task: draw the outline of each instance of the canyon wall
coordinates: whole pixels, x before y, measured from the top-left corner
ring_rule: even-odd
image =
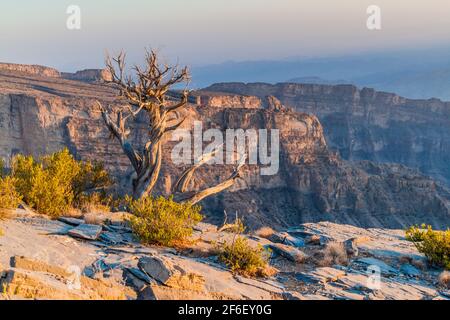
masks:
[[[270,95],[277,97],[282,103],[299,111],[317,115],[324,128],[325,136],[331,149],[337,150],[344,159],[351,160],[368,160],[386,163],[399,163],[419,170],[423,173],[450,185],[450,168],[448,164],[450,159],[450,103],[435,99],[425,100],[417,100],[407,99],[391,93],[378,92],[368,88],[360,89],[350,85],[338,85],[292,84],[286,83],[273,85],[260,83],[245,84],[241,83],[225,83],[211,86],[205,91],[222,92],[229,94],[249,95],[261,98]]]
[[[204,97],[190,105],[185,113],[187,120],[184,124],[184,129],[190,129],[194,120],[201,120],[204,128],[217,128],[223,131],[230,128],[255,129],[280,129],[280,169],[276,175],[262,176],[257,165],[246,165],[242,178],[229,190],[202,202],[209,221],[221,223],[223,219],[223,209],[232,214],[237,210],[251,229],[264,225],[276,226],[292,226],[302,222],[326,220],[362,226],[404,227],[414,223],[426,222],[440,228],[447,227],[450,213],[449,203],[450,193],[447,188],[414,170],[400,165],[377,164],[369,161],[353,162],[343,161],[338,154],[330,150],[325,139],[322,126],[317,117],[285,107],[273,96],[254,98],[245,96],[214,93],[196,92],[193,97]],[[124,192],[130,190],[131,169],[118,144],[110,136],[101,119],[99,110],[93,104],[97,98],[105,105],[117,107],[116,92],[109,86],[98,83],[88,83],[31,74],[15,74],[0,72],[0,157],[7,158],[18,152],[36,155],[55,151],[67,146],[77,158],[103,161],[117,181],[117,190]],[[169,155],[177,142],[168,137],[164,146],[165,164],[157,190],[161,194],[168,193],[176,177],[185,167],[173,164]],[[215,183],[227,177],[233,168],[226,165],[206,166],[197,172],[191,188],[196,189]],[[130,122],[135,145],[142,145],[146,137],[145,118],[141,116]],[[267,94],[275,93],[268,90]]]

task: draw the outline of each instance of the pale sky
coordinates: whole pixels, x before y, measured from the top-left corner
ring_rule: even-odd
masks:
[[[170,59],[178,59],[182,64],[203,65],[228,61],[278,59],[293,57],[316,57],[351,54],[370,51],[424,48],[450,44],[450,0],[444,0],[277,0],[28,0],[12,1],[0,0],[0,61],[49,65],[64,71],[103,66],[105,49],[114,52],[122,48],[129,52],[130,61],[139,62],[145,47],[157,48]],[[366,10],[369,5],[378,5],[381,9],[382,31],[369,31],[366,27],[367,14]],[[81,30],[67,30],[66,25],[68,5],[78,5],[81,9]]]

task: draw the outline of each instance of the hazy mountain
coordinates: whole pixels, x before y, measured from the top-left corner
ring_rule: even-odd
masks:
[[[311,84],[317,84],[332,85],[345,84],[349,84],[350,82],[351,81],[343,80],[328,80],[318,77],[298,77],[289,80],[286,82],[292,83]]]
[[[372,87],[378,90],[394,92],[403,96],[414,98],[426,99],[434,97],[450,101],[450,47],[426,51],[422,50],[381,53],[369,53],[353,55],[342,57],[314,58],[294,58],[276,61],[258,61],[228,62],[221,64],[198,67],[193,67],[193,86],[198,88],[219,82],[261,82],[270,83],[287,82],[329,84],[340,84],[345,83],[354,84],[360,87]]]

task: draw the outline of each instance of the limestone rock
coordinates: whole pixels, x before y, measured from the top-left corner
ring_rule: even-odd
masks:
[[[304,262],[307,258],[307,256],[305,253],[294,247],[278,243],[274,243],[276,244],[270,244],[266,246],[271,249],[275,253],[280,255],[293,262],[300,263]]]
[[[211,300],[215,297],[204,291],[198,291],[182,289],[158,285],[147,285],[139,294],[139,299],[146,300]]]
[[[286,291],[285,293],[284,291],[282,295],[284,300],[305,300],[303,296],[300,293],[292,291]]]
[[[357,240],[356,238],[352,238],[352,239],[345,240],[343,243],[344,249],[345,247],[346,252],[349,257],[358,256],[359,252],[357,244]]]
[[[366,258],[362,258],[355,260],[359,263],[366,264],[364,265],[378,267],[382,273],[397,275],[399,271],[386,263],[385,262],[375,258],[369,257],[364,257]]]
[[[83,239],[88,240],[96,240],[99,236],[102,231],[102,227],[98,225],[86,224],[82,224],[68,231],[68,234],[74,237]]]
[[[10,266],[17,269],[22,269],[30,271],[43,272],[66,278],[70,276],[70,273],[65,269],[58,266],[49,265],[49,264],[39,261],[22,256],[13,256],[10,260]]]
[[[69,225],[76,226],[81,225],[79,224],[84,224],[84,220],[82,219],[73,218],[69,217],[59,217],[58,220]]]
[[[139,261],[138,265],[141,270],[160,283],[173,288],[201,291],[204,291],[204,280],[202,276],[191,272],[186,271],[180,267],[175,265],[168,259],[162,256],[151,256],[149,257],[142,257]]]
[[[126,241],[122,235],[120,233],[116,232],[111,232],[105,231],[100,234],[100,240],[112,245],[116,245],[121,244],[126,242]]]
[[[272,234],[268,239],[274,242],[288,245],[298,247],[304,247],[306,242],[302,239],[297,238],[291,235],[287,232],[280,232]]]
[[[402,264],[400,268],[400,272],[409,276],[416,277],[422,275],[422,272],[411,264]]]
[[[306,274],[309,277],[313,279],[317,282],[326,283],[330,282],[334,282],[345,276],[345,272],[341,270],[329,267],[322,267]]]
[[[109,299],[113,300],[124,299],[128,296],[134,294],[128,289],[118,284],[108,283],[102,281],[89,278],[82,275],[76,275],[61,267],[50,265],[44,262],[23,257],[16,256],[11,258],[11,268],[6,271],[4,276],[0,279],[0,287],[4,288],[4,292],[8,295],[12,295],[30,299],[45,299],[68,300],[79,299],[98,300]]]

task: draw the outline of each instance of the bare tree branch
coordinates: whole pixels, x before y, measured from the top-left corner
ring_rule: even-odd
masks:
[[[135,198],[144,197],[151,194],[158,180],[162,162],[162,147],[164,135],[179,128],[185,121],[186,117],[181,119],[178,112],[188,106],[190,92],[185,89],[177,99],[169,90],[177,84],[189,81],[190,77],[187,67],[180,68],[176,65],[160,64],[157,53],[152,50],[145,53],[145,67],[142,68],[136,65],[131,69],[134,73],[133,77],[126,74],[126,54],[122,52],[114,58],[107,55],[105,63],[111,75],[111,81],[119,90],[119,96],[127,101],[126,115],[123,110],[116,111],[116,121],[113,120],[108,112],[100,103],[96,102],[100,109],[104,121],[112,136],[118,140],[124,152],[129,159],[135,171],[136,175],[133,181],[133,194]],[[196,203],[208,196],[229,188],[239,176],[242,164],[237,165],[230,177],[224,181],[216,185],[197,192],[186,192],[196,170],[214,157],[219,147],[217,147],[210,153],[205,155],[190,168],[184,171],[174,186],[174,191],[187,201],[191,203]],[[130,117],[135,118],[140,112],[145,112],[148,120],[147,127],[147,140],[142,148],[134,149],[128,138],[130,131],[125,124]]]

